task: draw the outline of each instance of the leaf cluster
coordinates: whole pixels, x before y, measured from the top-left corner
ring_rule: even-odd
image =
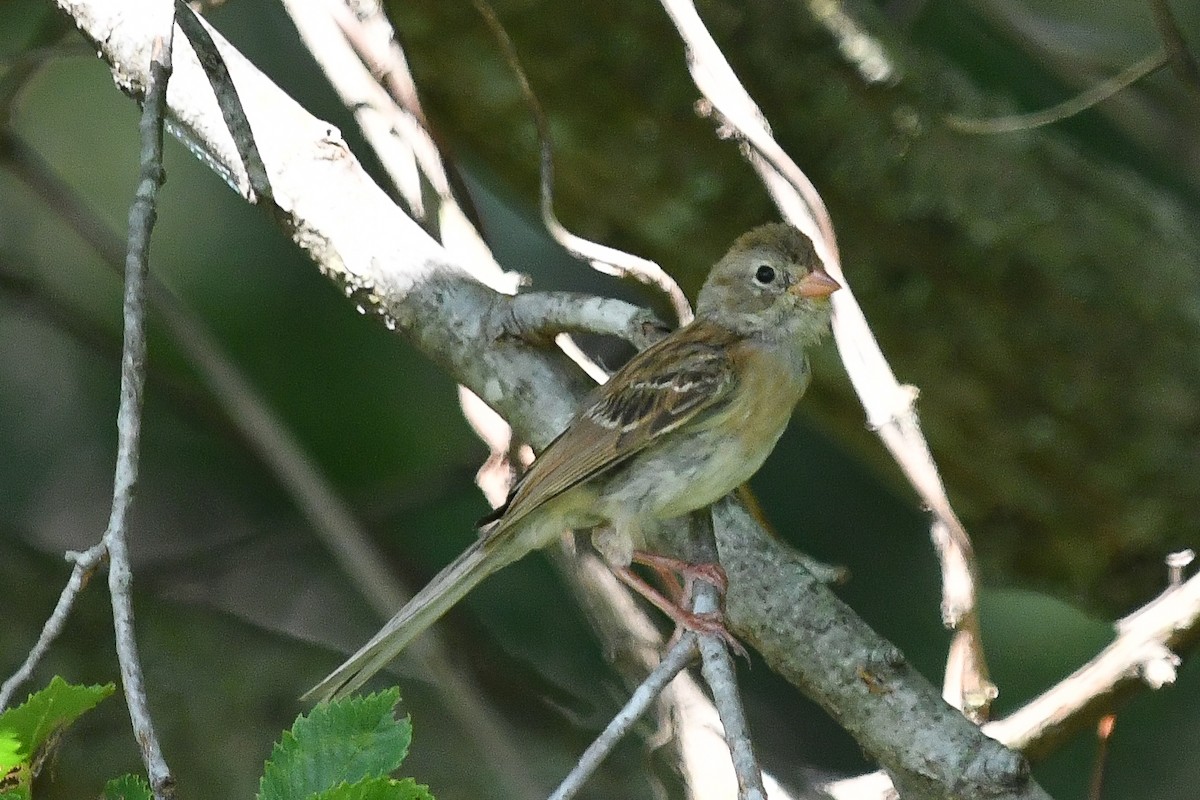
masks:
[[[413,733],[409,718],[397,719],[393,712],[399,700],[399,690],[394,688],[378,693],[317,706],[307,715],[301,715],[273,748],[261,778],[258,800],[434,800],[428,789],[411,778],[395,779],[389,775],[398,769],[407,754]],[[25,703],[0,713],[0,800],[32,800],[32,782],[58,744],[63,731],[115,691],[113,683],[93,686],[73,685],[55,675],[48,686],[30,695]],[[108,781],[102,794],[103,800],[153,800],[151,788],[142,776],[126,775]]]

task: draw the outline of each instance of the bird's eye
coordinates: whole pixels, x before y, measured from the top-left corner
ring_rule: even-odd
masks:
[[[763,285],[770,284],[776,278],[776,271],[769,265],[763,264],[758,266],[755,275],[755,280]]]

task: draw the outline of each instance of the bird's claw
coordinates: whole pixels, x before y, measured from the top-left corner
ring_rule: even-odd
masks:
[[[674,619],[678,626],[672,639],[673,643],[685,629],[700,635],[709,635],[717,637],[734,653],[749,661],[749,655],[746,649],[728,629],[725,624],[723,614],[719,611],[700,613],[692,612],[680,609],[681,614]]]

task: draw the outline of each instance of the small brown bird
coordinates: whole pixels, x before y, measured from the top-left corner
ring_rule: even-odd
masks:
[[[817,343],[830,327],[830,295],[840,287],[824,270],[809,238],[788,224],[768,224],[742,235],[712,270],[700,292],[694,320],[635,356],[596,391],[591,401],[534,462],[472,546],[431,581],[364,646],[304,697],[323,700],[353,693],[484,578],[535,549],[547,546],[568,529],[608,526],[592,541],[614,567],[627,567],[642,542],[643,523],[678,517],[711,504],[753,476],[774,447],[810,379],[805,348]]]

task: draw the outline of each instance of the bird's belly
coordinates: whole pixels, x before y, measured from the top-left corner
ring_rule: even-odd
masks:
[[[776,396],[771,408],[742,408],[731,411],[686,434],[670,436],[665,441],[645,451],[612,474],[603,495],[607,499],[605,516],[669,519],[712,504],[750,478],[761,466],[786,427],[795,399]]]
[[[714,502],[749,478],[761,463],[747,463],[737,447],[726,444],[714,445],[713,451],[701,456],[693,451],[670,457],[667,453],[641,461],[615,478],[607,495],[611,499],[614,513],[635,509],[639,518],[667,519],[685,514]]]

